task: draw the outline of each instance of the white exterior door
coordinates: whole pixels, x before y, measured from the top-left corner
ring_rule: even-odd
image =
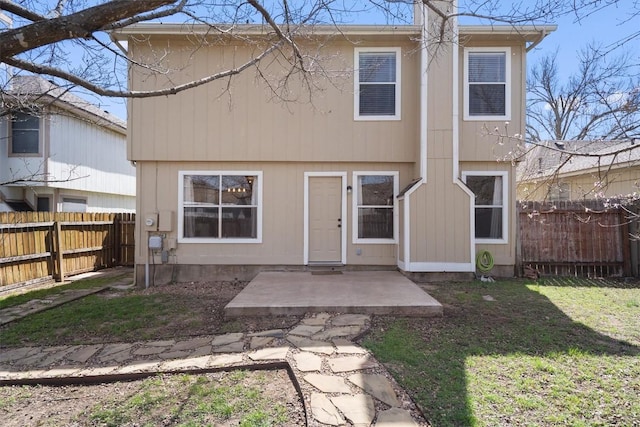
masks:
[[[342,178],[337,176],[309,177],[309,199],[308,212],[309,236],[308,259],[309,263],[315,263],[338,264],[342,262],[342,229],[344,221],[342,217]]]

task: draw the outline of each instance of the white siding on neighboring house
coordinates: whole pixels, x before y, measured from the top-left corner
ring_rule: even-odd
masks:
[[[135,197],[101,193],[83,192],[79,192],[68,190],[60,190],[59,200],[56,201],[56,210],[59,212],[70,212],[75,211],[97,213],[103,212],[108,213],[120,212],[127,213],[135,213]],[[78,202],[82,200],[86,201],[86,205],[84,211]]]
[[[126,136],[77,118],[57,114],[51,116],[49,127],[50,136],[48,169],[50,174],[55,178],[64,181],[51,185],[59,188],[108,193],[112,195],[135,196],[135,169],[127,159],[126,154]]]

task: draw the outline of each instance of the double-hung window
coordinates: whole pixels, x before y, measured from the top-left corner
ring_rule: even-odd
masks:
[[[223,242],[227,243],[240,242],[259,243],[261,239],[261,216],[262,202],[261,198],[262,178],[262,172],[245,172],[225,171],[221,172],[195,171],[182,171],[179,175],[180,179],[179,190],[179,241],[184,242]]]
[[[464,52],[464,77],[465,81],[464,88],[464,120],[510,120],[511,112],[510,98],[511,94],[510,57],[510,47],[502,48],[466,48]]]
[[[388,243],[397,241],[397,206],[396,197],[398,193],[398,172],[354,172],[353,176],[354,190],[354,216],[353,225],[354,243]]]
[[[355,48],[354,55],[354,120],[400,120],[400,48]]]
[[[25,112],[12,112],[10,154],[16,156],[32,156],[40,154],[40,140],[39,136],[40,132],[40,121],[39,117]]]
[[[463,172],[463,180],[475,196],[475,203],[474,207],[475,215],[475,234],[476,240],[488,243],[507,243],[508,206],[507,199],[507,172]]]

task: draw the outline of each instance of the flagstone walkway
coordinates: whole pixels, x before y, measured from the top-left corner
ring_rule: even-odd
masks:
[[[368,315],[320,313],[308,316],[290,330],[279,329],[250,333],[231,333],[214,336],[204,336],[158,341],[48,347],[29,347],[0,350],[0,385],[38,380],[65,379],[81,379],[86,377],[122,375],[140,373],[168,373],[194,369],[246,367],[267,363],[280,362],[288,363],[302,390],[309,426],[424,426],[428,425],[409,397],[393,380],[387,371],[369,352],[351,341],[368,327],[370,319]]]

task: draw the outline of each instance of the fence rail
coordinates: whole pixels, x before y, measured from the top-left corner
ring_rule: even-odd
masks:
[[[115,266],[130,266],[134,264],[134,236],[135,214],[95,213],[6,212],[0,214],[0,291],[8,290],[51,279],[62,281],[65,276]]]
[[[603,206],[600,202],[562,202],[552,205],[529,202],[518,206],[520,257],[520,267],[531,266],[542,274],[588,276],[592,277],[615,276],[629,276],[632,272],[632,263],[630,252],[632,245],[629,236],[629,222],[624,209]]]

